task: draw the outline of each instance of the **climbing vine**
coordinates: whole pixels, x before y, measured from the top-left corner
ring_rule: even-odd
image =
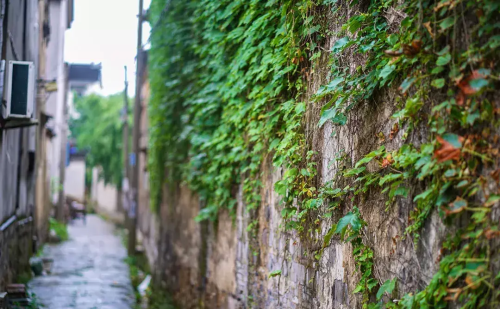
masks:
[[[498,259],[498,247],[492,240],[500,235],[498,223],[494,221],[492,208],[500,199],[498,188],[498,136],[494,133],[498,126],[498,109],[494,91],[499,75],[495,71],[500,37],[498,20],[499,4],[492,1],[419,1],[407,2],[400,6],[391,1],[372,1],[367,11],[349,18],[338,35],[345,35],[336,41],[332,49],[333,58],[331,81],[317,91],[316,100],[326,100],[319,123],[320,127],[329,121],[338,126],[347,123],[349,112],[359,103],[372,98],[375,93],[400,80],[401,108],[392,117],[398,120],[391,132],[390,140],[404,127],[403,141],[422,122],[427,123],[428,142],[415,145],[411,142],[394,151],[388,151],[382,146],[368,154],[349,169],[337,172],[339,188],[332,182],[321,188],[307,187],[295,169],[291,168],[276,188],[288,203],[283,215],[296,220],[290,226],[299,230],[306,212],[328,204],[332,210],[355,203],[373,187],[381,187],[388,196],[388,206],[397,198],[407,198],[409,194],[408,185],[414,185],[416,180],[425,184],[425,190],[412,197],[416,207],[410,216],[406,232],[418,244],[418,232],[432,211],[437,210],[446,223],[455,223],[449,228],[453,231],[443,246],[439,270],[425,289],[415,295],[407,294],[398,301],[382,304],[383,293],[391,295],[396,285],[396,279],[389,280],[380,286],[375,299],[370,297],[378,284],[373,275],[373,252],[359,234],[366,225],[356,207],[339,221],[326,235],[323,246],[327,245],[334,234],[341,233],[341,240],[352,243],[354,258],[362,277],[353,293],[362,293],[363,306],[371,308],[387,307],[402,308],[446,308],[452,301],[464,308],[498,307],[500,275],[491,260]],[[342,63],[341,53],[367,54],[365,63],[354,70]],[[395,6],[402,18],[401,27],[396,30],[388,26],[387,10]],[[367,172],[366,165],[376,159],[379,167],[376,172]],[[345,186],[345,181],[350,178],[355,179]],[[459,218],[465,219],[467,224],[460,223]],[[346,230],[350,236],[345,238]]]
[[[285,228],[304,233],[312,213],[321,213],[320,220],[344,215],[326,234],[316,259],[338,233],[341,241],[351,243],[359,281],[353,293],[360,293],[364,308],[447,308],[453,302],[464,309],[499,306],[498,244],[494,242],[500,235],[498,224],[499,181],[498,152],[498,67],[500,40],[500,2],[493,0],[416,0],[400,2],[389,0],[357,1],[348,2],[295,0],[243,1],[177,1],[157,0],[152,2],[151,19],[158,22],[153,29],[151,44],[151,175],[152,205],[158,206],[163,180],[185,181],[205,204],[197,219],[215,219],[222,207],[234,212],[238,187],[242,187],[244,203],[250,211],[260,206],[261,186],[261,168],[268,156],[272,156],[274,165],[285,169],[282,179],[275,184],[275,190],[282,197]],[[442,247],[438,271],[425,289],[396,298],[397,278],[379,284],[373,273],[375,255],[367,236],[371,228],[363,218],[363,202],[372,189],[387,195],[386,212],[400,199],[411,199],[414,206],[407,223],[404,237],[411,237],[418,247],[421,228],[432,213],[437,212],[449,227],[450,234]],[[395,122],[389,136],[379,135],[381,146],[351,164],[342,154],[338,158],[347,168],[337,168],[334,179],[319,187],[316,154],[304,135],[302,119],[311,104],[321,105],[320,127],[331,121],[335,131],[349,122],[350,113],[363,103],[370,104],[377,98],[385,99],[390,91],[398,93],[393,100],[397,110],[391,117]],[[306,96],[306,82],[313,73],[311,68],[325,52],[320,46],[331,36],[337,38],[328,54],[331,66],[328,80],[311,99]],[[324,23],[331,15],[343,23],[334,33]],[[398,139],[399,149],[386,149],[385,142]],[[412,136],[415,131],[426,136],[419,139]],[[349,63],[353,58],[360,63],[355,68]],[[271,274],[277,277],[282,272],[277,270]]]
[[[206,204],[198,219],[214,219],[222,206],[233,211],[236,202],[235,185],[242,184],[247,207],[254,208],[260,203],[260,189],[259,171],[265,155],[273,150],[286,147],[289,152],[294,152],[294,146],[287,145],[296,142],[295,133],[288,130],[298,126],[306,105],[297,103],[295,99],[303,89],[302,81],[298,77],[304,62],[305,48],[300,38],[302,34],[313,36],[316,29],[304,21],[313,6],[313,1],[197,1],[186,3],[175,1],[153,1],[151,9],[152,20],[161,19],[157,29],[153,29],[151,44],[151,85],[152,91],[151,106],[152,174],[153,205],[158,205],[160,188],[166,164],[170,179],[181,179],[186,181]]]

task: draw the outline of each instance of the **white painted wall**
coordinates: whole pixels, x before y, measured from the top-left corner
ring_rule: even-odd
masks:
[[[103,181],[98,179],[99,172],[98,168],[93,168],[92,173],[92,180],[91,197],[93,202],[96,203],[97,208],[96,210],[109,216],[121,216],[118,211],[117,206],[117,191],[115,187],[111,185],[105,185]]]
[[[67,28],[67,0],[60,1],[51,1],[49,6],[51,27],[50,41],[47,47],[46,72],[46,80],[56,80],[58,89],[57,91],[50,94],[47,100],[46,107],[46,113],[54,118],[47,123],[47,126],[52,127],[56,135],[51,142],[51,149],[47,150],[51,153],[47,155],[50,168],[48,173],[52,183],[59,183],[60,174],[59,169],[60,165],[61,147],[63,147],[63,143],[66,139],[67,129],[67,119],[64,118],[63,112],[66,88],[65,75],[64,50],[65,32]],[[58,198],[58,194],[57,190],[52,190],[52,202],[56,203]]]
[[[81,201],[85,201],[85,168],[86,166],[83,158],[81,159],[72,159],[68,165],[65,170],[65,180],[64,185],[65,195],[73,197]]]

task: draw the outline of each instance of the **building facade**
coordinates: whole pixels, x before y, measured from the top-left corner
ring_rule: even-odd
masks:
[[[41,155],[41,142],[45,134],[43,129],[46,117],[44,113],[46,79],[45,72],[51,27],[49,9],[53,1],[43,0],[9,1],[3,0],[0,3],[0,30],[2,58],[7,64],[11,61],[31,61],[34,73],[33,84],[28,83],[28,92],[36,94],[28,97],[26,104],[33,106],[33,112],[28,119],[1,118],[0,134],[0,289],[13,282],[22,274],[29,271],[29,259],[41,239],[48,229],[47,218],[43,216],[51,210],[43,201],[43,182],[37,182],[37,174],[42,173],[44,165]],[[6,101],[6,78],[0,86],[2,90],[2,99]],[[19,82],[14,80],[13,85]]]
[[[73,20],[73,0],[50,0],[48,10],[50,17],[50,40],[47,47],[47,57],[45,74],[47,80],[55,82],[57,86],[56,90],[47,95],[45,107],[45,112],[48,120],[45,128],[51,132],[51,138],[46,141],[47,174],[45,179],[50,185],[49,202],[55,205],[62,205],[64,196],[63,185],[64,181],[65,153],[68,130],[67,98],[69,89],[68,86],[68,67],[64,60],[64,54],[65,36],[66,30],[70,28]],[[63,218],[61,213],[59,219]]]

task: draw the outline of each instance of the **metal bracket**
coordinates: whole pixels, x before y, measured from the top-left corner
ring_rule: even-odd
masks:
[[[0,116],[0,130],[6,130],[19,128],[35,126],[39,124],[39,121],[34,119],[14,119],[16,118],[8,119],[4,119],[4,118]]]

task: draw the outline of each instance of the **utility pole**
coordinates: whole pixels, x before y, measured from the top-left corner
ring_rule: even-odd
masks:
[[[133,144],[133,152],[130,159],[131,171],[131,193],[132,197],[129,209],[129,220],[128,247],[128,255],[135,255],[136,241],[137,208],[138,198],[138,188],[139,166],[138,164],[140,147],[139,143],[140,137],[141,104],[141,90],[142,82],[141,84],[142,66],[142,34],[143,12],[143,0],[139,0],[138,28],[137,55],[136,80],[136,86],[134,106]]]
[[[64,185],[65,179],[66,157],[67,155],[66,150],[67,146],[68,122],[68,107],[69,77],[69,68],[68,64],[64,64],[64,75],[65,85],[64,89],[63,114],[61,128],[61,137],[59,169],[59,193],[58,197],[57,218],[60,222],[65,222],[64,210],[65,206],[65,196]]]
[[[122,198],[122,207],[124,211],[125,222],[125,226],[128,226],[128,211],[130,202],[129,201],[129,194],[130,190],[129,185],[129,154],[129,136],[128,113],[128,107],[129,103],[128,92],[127,67],[128,66],[124,66],[125,76],[124,82],[125,86],[124,91],[124,105],[122,113],[123,129],[123,173],[122,196],[119,198]]]

